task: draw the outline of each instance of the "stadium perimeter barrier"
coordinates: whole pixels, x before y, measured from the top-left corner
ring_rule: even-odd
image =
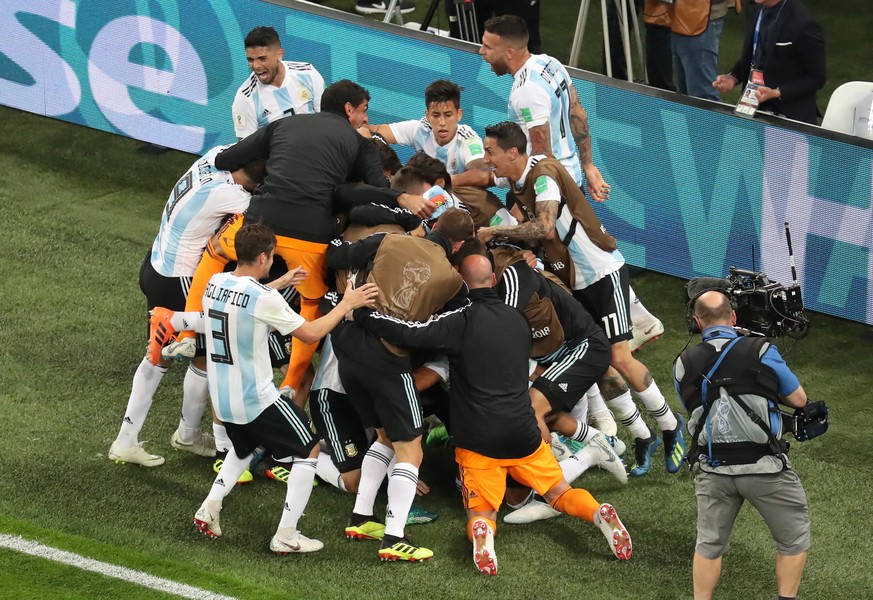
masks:
[[[0,5],[0,104],[197,154],[234,139],[229,108],[236,90],[249,73],[243,50],[243,36],[256,25],[272,25],[280,32],[287,59],[312,62],[329,83],[346,77],[365,86],[372,94],[370,122],[381,123],[420,117],[424,113],[423,90],[433,79],[449,78],[463,86],[464,121],[482,135],[486,126],[507,119],[506,101],[513,79],[495,76],[470,45],[292,0],[168,0],[160,2],[81,0],[4,0]],[[791,281],[783,223],[789,221],[806,307],[817,311],[873,325],[873,191],[873,142],[765,115],[751,120],[732,115],[732,107],[685,97],[575,69],[570,70],[592,127],[594,160],[613,189],[609,202],[595,207],[630,264],[680,277],[725,276],[730,266],[755,267],[783,284]]]

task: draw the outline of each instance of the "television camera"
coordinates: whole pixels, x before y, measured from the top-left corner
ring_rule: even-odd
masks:
[[[737,328],[742,334],[769,337],[786,336],[795,339],[801,339],[807,335],[810,323],[805,316],[800,286],[798,282],[791,245],[790,232],[786,221],[785,229],[793,280],[792,284],[787,286],[770,280],[765,273],[730,266],[728,278],[699,277],[690,280],[686,286],[690,301],[685,316],[691,332],[696,329],[692,317],[696,298],[705,291],[718,290],[726,294],[730,298],[737,317]]]

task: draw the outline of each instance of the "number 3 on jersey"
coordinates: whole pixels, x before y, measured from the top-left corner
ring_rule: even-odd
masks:
[[[230,365],[234,364],[230,346],[228,339],[228,324],[229,318],[227,313],[213,309],[209,309],[208,314],[212,328],[211,332],[216,352],[210,354],[210,360],[216,363],[226,364]]]

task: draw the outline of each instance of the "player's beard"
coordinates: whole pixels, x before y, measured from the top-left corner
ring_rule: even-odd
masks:
[[[267,79],[265,80],[261,79],[260,82],[264,85],[270,85],[275,82],[279,72],[280,65],[277,64],[274,68],[268,69],[266,73]]]
[[[508,68],[504,63],[497,62],[493,62],[495,63],[491,63],[491,67],[496,76],[502,76],[510,72]]]

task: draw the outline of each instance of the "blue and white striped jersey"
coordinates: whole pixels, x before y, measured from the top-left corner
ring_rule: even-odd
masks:
[[[176,184],[164,208],[159,231],[152,247],[151,262],[155,271],[166,277],[192,277],[209,239],[219,227],[224,216],[245,212],[248,207],[251,195],[243,187],[235,182],[229,172],[216,169],[214,162],[217,154],[228,146],[219,146],[212,149],[195,163]]]
[[[575,268],[575,282],[574,289],[582,289],[619,270],[625,262],[623,256],[618,249],[608,252],[600,248],[588,237],[584,227],[578,225],[567,247]],[[552,201],[561,202],[563,196],[569,200],[570,196],[562,191],[558,182],[548,175],[540,175],[534,183],[536,194],[536,202]],[[558,237],[564,239],[572,226],[573,218],[570,210],[565,205],[558,215],[555,227]],[[545,156],[539,155],[530,157],[521,178],[516,182],[516,189],[520,191],[532,169]],[[576,197],[581,196],[579,189],[575,190]]]
[[[431,125],[426,119],[412,120],[394,123],[389,126],[398,144],[410,146],[417,151],[424,151],[427,155],[440,160],[446,165],[448,173],[452,175],[465,172],[467,164],[474,160],[484,158],[484,152],[482,140],[474,130],[467,125],[459,124],[456,134],[446,145],[440,146],[434,137]]]
[[[250,423],[280,397],[274,382],[268,340],[271,327],[287,336],[307,321],[290,308],[277,290],[261,284],[250,277],[239,277],[229,273],[218,273],[210,279],[203,297],[204,316],[206,320],[207,382],[215,413],[221,421],[242,424]]]
[[[582,172],[575,142],[570,125],[570,88],[572,81],[567,71],[559,61],[545,54],[531,56],[514,75],[514,81],[508,104],[509,118],[519,124],[528,136],[528,154],[531,154],[529,128],[548,123],[550,127],[550,134],[553,156],[560,161],[580,186],[582,182]]]
[[[286,116],[319,112],[321,99],[324,88],[324,79],[311,63],[282,61],[281,65],[285,70],[284,78],[281,86],[277,87],[271,84],[263,85],[253,72],[237,90],[232,107],[234,127],[237,138],[242,139],[271,122]]]

